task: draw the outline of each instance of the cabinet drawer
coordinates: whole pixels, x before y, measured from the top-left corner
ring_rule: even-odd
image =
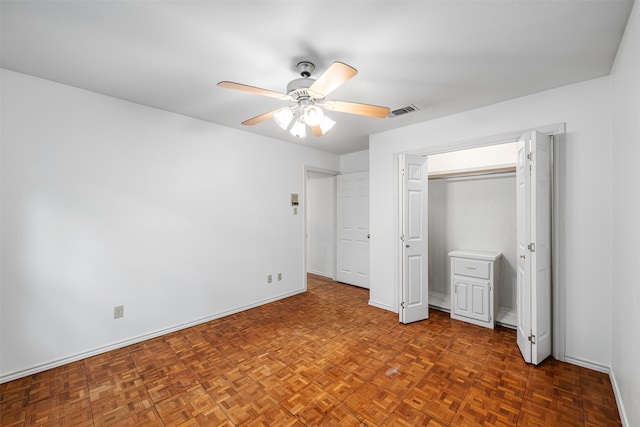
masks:
[[[454,265],[454,269],[453,274],[479,278],[485,279],[489,279],[490,275],[490,261],[484,261],[478,260],[459,258],[455,258],[453,263]]]

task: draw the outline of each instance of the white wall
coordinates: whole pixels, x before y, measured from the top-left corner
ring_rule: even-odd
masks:
[[[640,367],[638,360],[640,353],[640,274],[638,268],[640,264],[640,169],[637,165],[640,161],[640,7],[636,1],[611,74],[613,115],[612,137],[613,145],[612,165],[613,173],[611,198],[607,198],[601,202],[605,205],[611,200],[613,220],[612,235],[613,264],[612,275],[608,282],[613,285],[613,314],[611,334],[612,338],[612,367],[614,382],[622,399],[623,418],[628,426],[640,426]]]
[[[303,215],[293,216],[289,193],[303,194],[304,165],[337,171],[340,163],[337,156],[211,124],[2,69],[1,191],[0,382],[29,372],[179,326],[215,317],[305,290]],[[113,320],[113,306],[125,305],[125,318]],[[283,281],[266,284],[267,274],[283,273]]]
[[[357,152],[342,155],[340,157],[340,172],[344,174],[361,172],[365,172],[369,170],[369,150],[365,150]]]
[[[420,152],[426,147],[486,137],[564,122],[567,130],[566,143],[566,239],[566,356],[607,369],[611,360],[611,287],[610,274],[612,266],[610,230],[611,212],[606,196],[611,188],[611,144],[610,135],[611,123],[609,95],[610,80],[606,77],[555,89],[470,111],[375,135],[370,140],[371,235],[371,273],[370,304],[396,311],[398,304],[398,266],[396,234],[397,215],[394,211],[395,183],[395,171],[394,154],[407,151]]]
[[[335,177],[331,175],[309,172],[307,180],[307,191],[306,195],[307,211],[307,272],[333,278],[334,274],[334,260],[335,206]]]

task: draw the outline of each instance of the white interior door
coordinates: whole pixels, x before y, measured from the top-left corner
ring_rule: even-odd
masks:
[[[359,173],[337,175],[337,238],[336,261],[336,280],[345,283],[362,287],[369,288],[369,180],[368,173]]]
[[[516,170],[517,192],[517,248],[518,254],[517,277],[517,342],[525,361],[529,363],[538,364],[551,354],[551,142],[549,136],[534,131],[523,136],[517,144],[517,166]]]
[[[517,211],[516,209],[517,223],[517,326],[517,343],[525,361],[531,364],[531,342],[529,338],[531,334],[531,305],[530,301],[531,291],[531,258],[528,247],[531,241],[530,218],[531,193],[530,178],[529,145],[528,140],[523,136],[516,144],[517,157],[516,170],[516,180],[517,186],[516,195]]]
[[[410,323],[428,318],[428,208],[427,158],[423,156],[405,154],[400,156],[400,162],[399,166],[400,174],[399,181],[401,185],[400,193],[401,197],[400,208],[402,263],[402,288],[399,312],[401,323]]]

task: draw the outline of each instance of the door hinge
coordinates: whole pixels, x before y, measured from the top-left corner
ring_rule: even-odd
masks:
[[[404,241],[405,236],[403,235],[401,235],[400,238],[403,243]]]
[[[527,155],[527,159],[530,160],[532,160],[533,156],[533,153],[528,153]]]
[[[528,248],[531,252],[535,252],[535,243],[530,243],[528,246]]]
[[[535,339],[536,338],[535,335],[529,335],[528,338],[528,342],[529,340],[532,344],[536,344]]]
[[[401,302],[401,308],[405,309],[403,308],[405,308],[405,303],[403,302]]]

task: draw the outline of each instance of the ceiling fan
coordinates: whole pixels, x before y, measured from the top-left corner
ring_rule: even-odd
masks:
[[[238,90],[278,99],[295,103],[294,105],[277,109],[243,121],[242,125],[251,126],[273,117],[276,122],[282,129],[289,130],[291,134],[299,138],[306,137],[306,126],[309,125],[314,135],[323,136],[332,128],[335,122],[324,114],[324,110],[340,112],[378,118],[383,118],[389,115],[390,109],[386,107],[336,100],[326,100],[326,96],[357,74],[356,69],[342,62],[334,62],[316,79],[309,78],[316,66],[308,61],[302,61],[297,64],[301,77],[290,82],[287,86],[287,93],[282,93],[229,81],[222,81],[217,84],[221,87]]]

